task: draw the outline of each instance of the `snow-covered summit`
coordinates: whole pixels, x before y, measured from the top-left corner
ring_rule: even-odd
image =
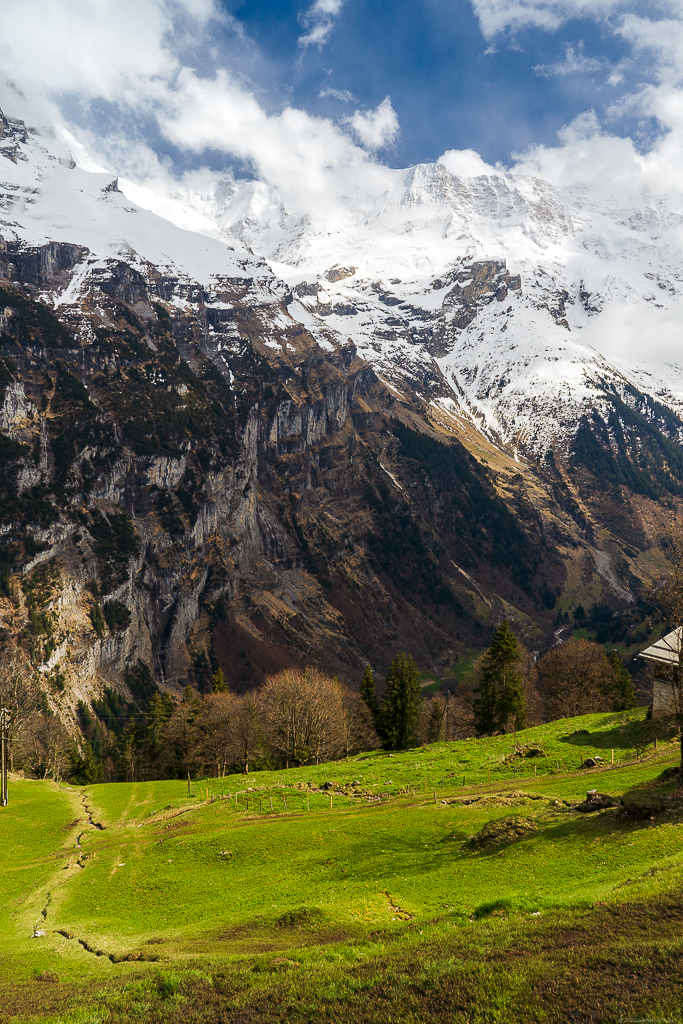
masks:
[[[48,130],[32,129],[0,112],[0,234],[6,242],[18,242],[28,245],[42,245],[48,242],[65,242],[86,247],[93,258],[108,259],[119,258],[151,264],[164,271],[209,284],[213,277],[224,275],[236,277],[253,275],[256,264],[261,263],[261,274],[272,275],[263,262],[256,259],[241,239],[219,231],[207,218],[185,216],[185,223],[175,224],[168,219],[154,214],[125,196],[116,177],[106,170],[89,171],[77,166],[67,145]]]
[[[626,398],[635,388],[683,412],[683,362],[679,341],[683,324],[683,211],[665,197],[642,194],[601,196],[584,188],[560,189],[534,176],[499,172],[460,178],[438,163],[389,172],[384,194],[361,204],[335,202],[329,225],[292,210],[268,183],[223,178],[200,188],[153,189],[75,166],[66,143],[3,115],[0,124],[0,236],[29,245],[61,240],[86,247],[94,261],[118,258],[200,283],[210,296],[212,282],[224,277],[261,281],[272,302],[287,298],[289,314],[324,344],[351,339],[380,376],[398,392],[408,389],[430,407],[468,416],[482,430],[502,441],[540,451],[567,438],[586,411],[598,407],[610,390]]]

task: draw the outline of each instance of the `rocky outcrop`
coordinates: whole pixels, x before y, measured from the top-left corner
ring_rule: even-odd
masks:
[[[351,343],[331,334],[323,345],[288,314],[292,295],[264,264],[255,260],[249,275],[196,282],[134,259],[97,259],[78,245],[0,247],[3,397],[0,442],[7,445],[0,487],[0,557],[10,566],[0,608],[6,642],[24,645],[44,679],[68,678],[67,700],[87,699],[103,682],[123,688],[137,661],[146,663],[159,685],[207,687],[220,664],[234,689],[245,689],[285,665],[314,663],[354,680],[368,661],[381,668],[403,647],[438,672],[450,660],[454,645],[481,646],[489,614],[519,609],[519,621],[549,629],[553,618],[539,597],[562,587],[565,569],[548,531],[548,520],[563,542],[578,535],[573,521],[516,484],[496,478],[459,443],[453,421],[444,429],[430,417],[422,394],[448,394],[448,385],[423,360],[403,366],[405,392],[384,383]],[[519,285],[501,262],[468,263],[447,284],[448,311],[464,319]],[[518,478],[518,465],[510,462],[509,481]]]
[[[454,275],[454,283],[444,297],[442,308],[446,311],[454,311],[453,323],[456,328],[463,328],[468,326],[483,306],[495,300],[501,302],[507,298],[509,290],[518,290],[522,287],[520,275],[510,276],[505,261],[480,261],[459,269]]]

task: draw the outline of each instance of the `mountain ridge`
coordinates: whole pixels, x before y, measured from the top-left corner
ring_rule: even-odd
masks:
[[[590,601],[623,610],[658,563],[657,535],[675,523],[683,479],[677,403],[664,403],[582,341],[574,320],[596,318],[601,296],[562,287],[561,272],[530,274],[531,262],[483,252],[467,239],[441,239],[430,257],[430,231],[390,258],[397,233],[380,236],[374,251],[360,237],[340,248],[301,218],[295,224],[296,246],[311,245],[298,266],[267,258],[196,210],[158,216],[132,200],[122,179],[76,167],[65,145],[2,115],[0,202],[1,441],[4,455],[0,507],[3,643],[29,652],[54,705],[75,721],[75,701],[90,700],[103,684],[122,687],[140,658],[161,686],[206,688],[220,665],[237,689],[250,687],[283,665],[314,663],[354,681],[368,660],[381,671],[404,644],[437,676],[463,651],[484,645],[496,620],[507,614],[532,648],[553,642],[556,612]],[[397,175],[407,211],[429,206],[423,181],[445,194],[455,179],[440,167]],[[546,188],[524,182],[512,192],[501,176],[512,211],[523,192],[566,227]],[[373,276],[378,252],[393,276]],[[266,193],[266,222],[278,204]],[[493,185],[479,182],[493,203]]]

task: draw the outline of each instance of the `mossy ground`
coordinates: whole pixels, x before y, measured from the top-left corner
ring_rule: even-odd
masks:
[[[541,758],[512,758],[512,737],[436,745],[402,754],[374,753],[332,764],[193,783],[193,797],[181,781],[104,785],[81,790],[40,782],[14,781],[0,820],[0,874],[4,940],[0,1019],[22,1021],[309,1021],[601,1021],[636,1015],[682,1020],[676,988],[683,980],[683,814],[673,805],[650,819],[626,817],[617,809],[582,816],[567,805],[580,801],[590,787],[618,796],[638,790],[660,796],[675,787],[660,774],[677,761],[678,746],[666,739],[667,724],[653,724],[639,711],[552,723],[518,734],[520,744],[543,750]],[[610,756],[615,749],[615,767],[578,771],[578,763],[590,752]],[[534,827],[491,829],[490,822],[509,818]],[[488,829],[496,841],[471,841]],[[661,734],[656,753],[651,742],[656,728]],[[47,935],[32,939],[36,926]]]

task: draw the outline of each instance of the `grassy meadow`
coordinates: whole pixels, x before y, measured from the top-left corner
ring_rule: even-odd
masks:
[[[0,812],[0,908],[2,932],[0,1020],[84,1024],[131,1021],[389,1021],[605,1021],[639,1017],[683,1021],[680,995],[683,973],[683,811],[671,797],[676,783],[666,771],[678,761],[678,739],[666,723],[651,723],[643,710],[565,720],[526,730],[516,737],[527,756],[515,756],[512,736],[441,743],[403,753],[372,752],[331,764],[217,779],[178,781],[101,785],[82,788],[12,779],[9,806]],[[573,807],[590,790],[630,799],[628,816],[620,806],[582,815]],[[583,759],[601,755],[605,767],[581,769]]]

